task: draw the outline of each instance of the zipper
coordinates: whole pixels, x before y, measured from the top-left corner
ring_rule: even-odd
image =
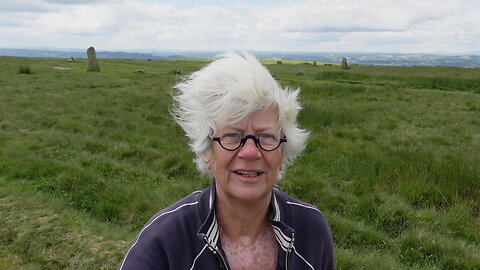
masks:
[[[216,246],[211,245],[206,236],[204,236],[204,239],[208,246],[212,249],[214,254],[219,254],[217,255],[221,258],[226,270],[229,270],[228,264],[222,254]]]
[[[285,257],[285,269],[288,270],[288,258],[290,254],[293,247],[294,241],[294,232],[292,232],[291,240],[287,249],[287,253]]]

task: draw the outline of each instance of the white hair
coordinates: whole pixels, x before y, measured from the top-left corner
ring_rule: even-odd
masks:
[[[216,126],[230,119],[242,120],[253,112],[263,109],[273,105],[278,111],[278,125],[288,141],[282,145],[283,149],[282,166],[284,168],[291,164],[300,153],[304,150],[308,136],[308,132],[298,127],[297,116],[301,108],[298,99],[299,89],[282,88],[266,69],[253,55],[246,53],[240,55],[235,53],[221,54],[219,59],[211,63],[200,70],[184,77],[182,81],[172,88],[179,91],[173,96],[174,100],[171,112],[177,122],[184,130],[189,140],[190,147],[196,154],[195,162],[200,172],[210,176],[212,175],[202,157],[211,150],[211,140],[207,137],[213,135],[216,130]]]

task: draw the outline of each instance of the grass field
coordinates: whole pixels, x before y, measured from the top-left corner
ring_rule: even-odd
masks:
[[[204,66],[206,61],[155,61],[100,59],[101,73],[87,72],[86,58],[71,64],[61,59],[0,57],[0,269],[116,269],[129,245],[143,224],[157,211],[195,190],[206,187],[210,181],[198,175],[181,129],[174,124],[168,112],[171,100],[169,87],[181,78],[168,72],[178,69],[185,75]],[[306,152],[288,170],[279,187],[290,195],[319,206],[329,221],[334,235],[337,269],[480,269],[480,69],[425,67],[376,67],[356,66],[344,71],[338,66],[311,65],[301,63],[266,66],[282,84],[302,88],[301,98],[305,108],[300,115],[301,125],[312,132]],[[295,76],[298,67],[305,71],[305,76]]]

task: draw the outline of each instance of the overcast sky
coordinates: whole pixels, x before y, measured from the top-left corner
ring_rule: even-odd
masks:
[[[149,0],[0,0],[0,48],[86,48],[93,45],[98,50],[131,50],[152,49],[175,50],[204,50],[225,51],[229,50],[264,51],[347,52],[374,52],[480,54],[480,0],[306,0],[234,0],[230,1],[210,0],[179,0],[171,1]]]

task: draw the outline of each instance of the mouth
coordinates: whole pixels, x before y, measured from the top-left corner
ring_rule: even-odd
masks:
[[[263,172],[252,171],[236,170],[238,171],[234,171],[234,173],[242,176],[251,177],[255,177],[263,173]]]

